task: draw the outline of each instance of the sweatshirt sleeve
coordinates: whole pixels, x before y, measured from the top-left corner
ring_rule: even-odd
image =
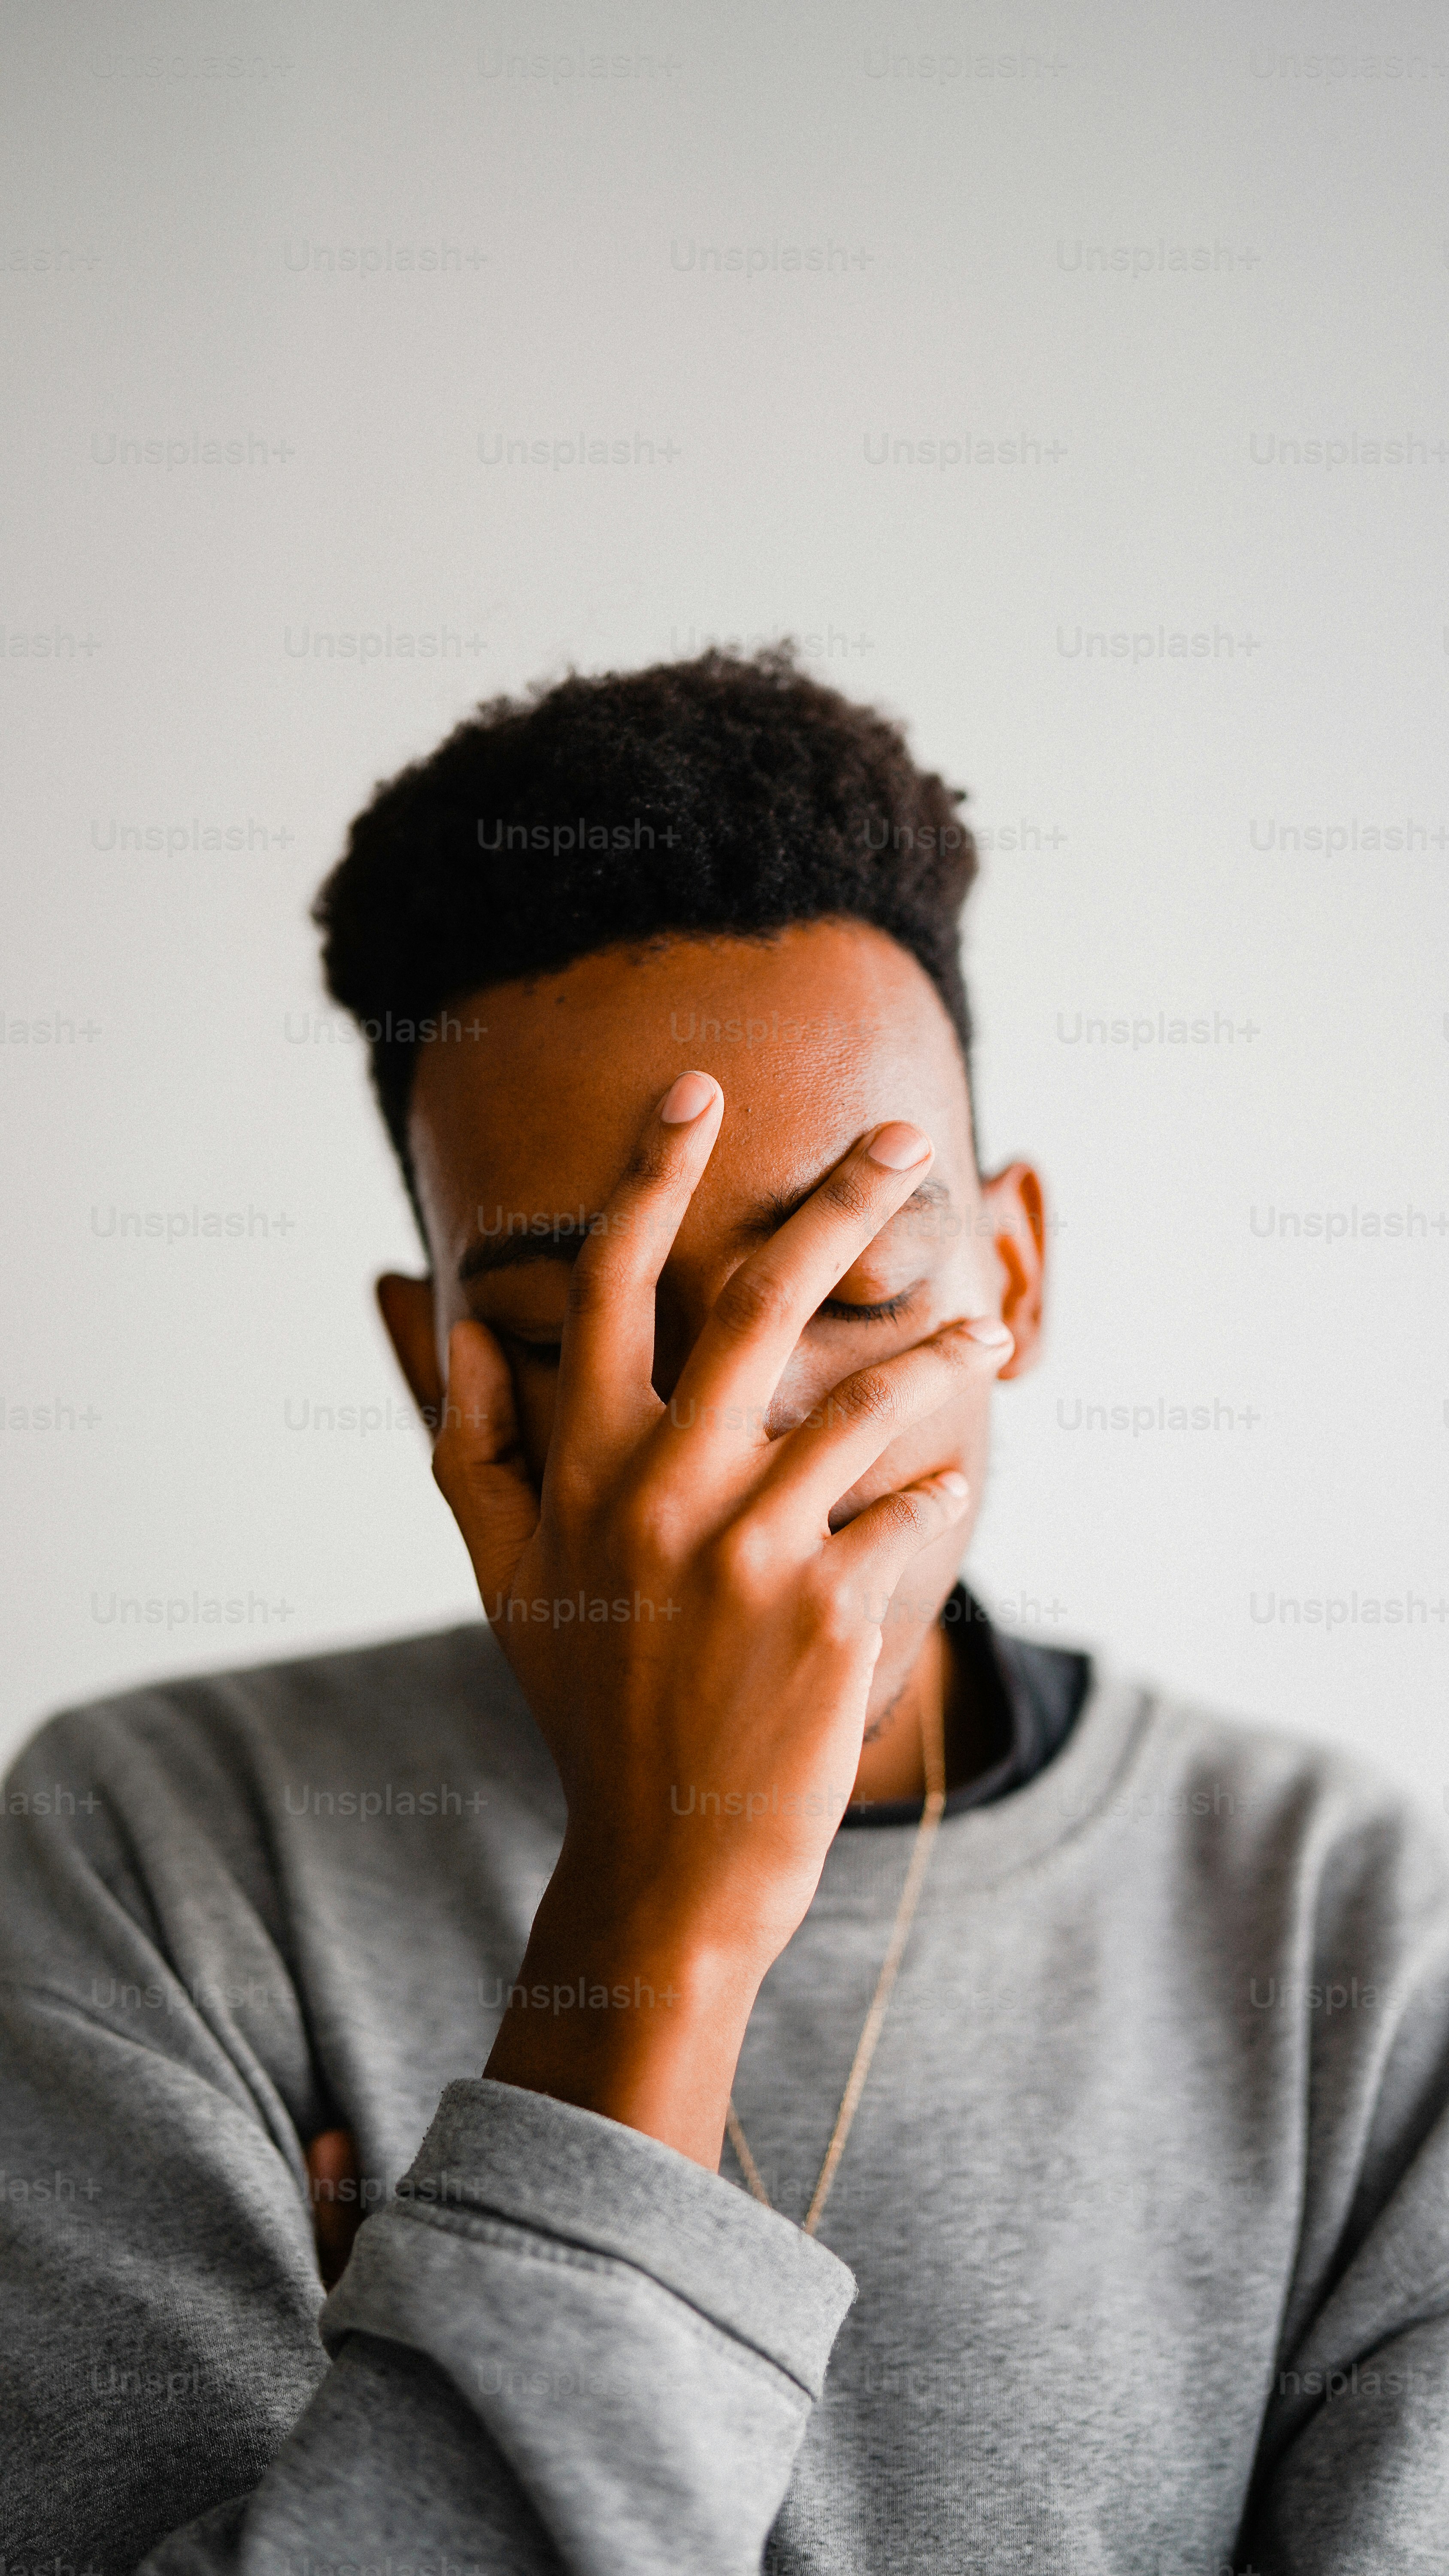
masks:
[[[1263,2576],[1360,2576],[1368,2568],[1437,2576],[1449,2561],[1444,2511],[1449,2493],[1449,2109],[1449,1889],[1440,1847],[1403,1811],[1386,1817],[1327,1871],[1312,1957],[1303,1960],[1307,2149],[1299,2259],[1265,2405],[1262,2439],[1236,2563]]]
[[[844,2265],[793,2227],[657,2142],[573,2107],[482,2079],[452,2084],[394,2203],[368,2221],[320,2323],[333,2368],[244,2508],[213,2532],[182,2532],[146,2559],[147,2576],[365,2561],[455,2557],[489,2570],[570,2570],[588,2576],[756,2576],[853,2283]]]
[[[53,1729],[11,1775],[0,1836],[5,1892],[0,1974],[0,2397],[8,2435],[0,2481],[0,2566],[148,2576],[330,2576],[383,2563],[397,2576],[512,2576],[512,2571],[756,2571],[854,2283],[843,2264],[788,2223],[659,2143],[588,2113],[479,2078],[450,2085],[409,2174],[360,2229],[346,2273],[324,2308],[306,2192],[304,2140],[322,2120],[301,1998],[265,1925],[227,1904],[227,1980],[188,1987],[173,1969],[172,1895],[135,1871],[127,1833],[86,1784],[84,1745]],[[203,1910],[220,1900],[194,1878],[175,1902]]]

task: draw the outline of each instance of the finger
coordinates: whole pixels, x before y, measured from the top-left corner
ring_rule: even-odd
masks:
[[[360,2182],[354,2140],[347,2130],[336,2129],[318,2134],[306,2149],[306,2166],[319,2265],[324,2287],[330,2290],[345,2267],[362,2214],[358,2187]]]
[[[670,1422],[745,1446],[763,1446],[769,1405],[804,1326],[858,1256],[921,1185],[929,1169],[934,1149],[922,1131],[904,1121],[891,1121],[864,1137],[852,1148],[762,1249],[736,1269],[722,1290],[683,1370],[670,1407]]]
[[[491,1618],[508,1596],[518,1560],[539,1519],[539,1503],[528,1476],[519,1430],[510,1371],[496,1337],[475,1318],[455,1323],[449,1338],[447,1386],[433,1458],[433,1473],[458,1523],[471,1560],[485,1611]]]
[[[680,1076],[646,1120],[627,1168],[573,1266],[561,1351],[556,1406],[556,1444],[593,1449],[614,1437],[637,1437],[641,1410],[652,1416],[658,1408],[653,1392],[656,1284],[717,1137],[723,1112],[723,1090],[712,1077],[692,1070]]]
[[[780,1545],[814,1546],[832,1508],[898,1436],[963,1394],[972,1381],[989,1385],[1015,1346],[1010,1330],[991,1316],[953,1321],[925,1341],[885,1361],[854,1373],[830,1393],[800,1427],[776,1440],[753,1508],[762,1522],[773,1527]]]
[[[837,1622],[847,1628],[858,1619],[862,1625],[881,1625],[888,1612],[891,1596],[914,1559],[964,1521],[970,1504],[970,1485],[958,1469],[947,1468],[881,1497],[825,1543],[823,1565]]]

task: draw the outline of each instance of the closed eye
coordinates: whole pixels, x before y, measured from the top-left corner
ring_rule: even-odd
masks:
[[[837,1321],[854,1324],[876,1324],[896,1320],[908,1310],[922,1283],[917,1281],[888,1300],[855,1304],[835,1297],[822,1301],[812,1320]],[[535,1340],[504,1327],[494,1326],[494,1330],[521,1350],[528,1358],[546,1365],[557,1365],[561,1352],[560,1340]]]
[[[854,1304],[835,1298],[825,1300],[817,1310],[816,1319],[837,1320],[854,1323],[878,1323],[896,1319],[908,1309],[921,1283],[917,1283],[888,1300],[865,1304]]]
[[[502,1340],[511,1344],[529,1359],[548,1365],[557,1365],[561,1356],[561,1339],[546,1340],[534,1339],[502,1326],[489,1326]]]

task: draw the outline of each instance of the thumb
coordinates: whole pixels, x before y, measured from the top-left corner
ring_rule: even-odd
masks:
[[[470,1318],[454,1325],[449,1338],[447,1386],[432,1460],[434,1477],[455,1517],[468,1550],[486,1613],[491,1617],[510,1592],[519,1559],[539,1520],[539,1501],[529,1479],[521,1441],[510,1370],[494,1335],[482,1323]]]

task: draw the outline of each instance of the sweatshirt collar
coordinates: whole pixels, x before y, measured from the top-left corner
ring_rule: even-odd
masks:
[[[941,1622],[970,1677],[977,1703],[985,1714],[993,1750],[987,1768],[947,1795],[945,1819],[991,1804],[1030,1782],[1054,1758],[1073,1728],[1091,1688],[1092,1670],[1087,1655],[1003,1636],[963,1582],[958,1582],[941,1611]],[[908,1825],[920,1820],[921,1800],[862,1801],[847,1808],[841,1821],[845,1829]]]

